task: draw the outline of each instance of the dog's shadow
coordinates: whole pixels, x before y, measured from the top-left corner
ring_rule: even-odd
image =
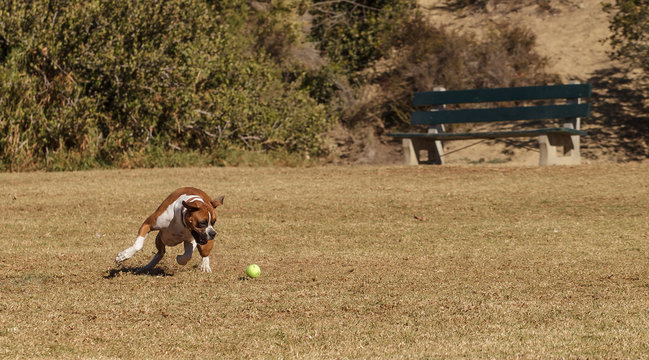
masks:
[[[174,273],[173,273],[161,268],[145,269],[141,267],[120,267],[118,268],[111,269],[103,276],[105,280],[106,279],[112,279],[116,277],[120,276],[124,274],[143,275],[153,276],[157,277],[161,277],[174,276]]]

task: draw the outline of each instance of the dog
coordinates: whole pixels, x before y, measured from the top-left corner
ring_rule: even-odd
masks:
[[[150,270],[163,258],[167,246],[174,246],[184,243],[184,253],[176,257],[177,264],[184,265],[191,259],[193,252],[197,247],[202,259],[200,270],[204,272],[211,272],[209,255],[213,246],[216,233],[214,226],[216,220],[215,209],[223,204],[224,196],[220,196],[214,200],[200,189],[189,187],[184,187],[176,190],[167,197],[153,214],[148,217],[141,226],[134,244],[117,255],[115,261],[119,264],[130,258],[143,247],[144,241],[150,231],[158,230],[155,243],[158,251],[153,258],[143,269]]]

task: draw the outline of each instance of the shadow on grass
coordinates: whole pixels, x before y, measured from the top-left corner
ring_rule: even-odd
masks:
[[[174,273],[169,272],[166,270],[161,268],[145,269],[141,267],[119,267],[121,268],[110,269],[103,277],[106,279],[112,279],[119,276],[125,274],[142,275],[153,276],[157,277],[160,276],[164,277],[169,276],[174,276]]]
[[[593,110],[591,118],[587,121],[596,127],[588,130],[589,135],[594,143],[604,149],[604,153],[617,153],[623,156],[628,160],[636,161],[646,159],[649,155],[649,110],[645,100],[647,96],[646,85],[640,81],[630,79],[626,76],[627,70],[615,67],[597,71],[589,81],[593,86],[593,95],[591,99]]]

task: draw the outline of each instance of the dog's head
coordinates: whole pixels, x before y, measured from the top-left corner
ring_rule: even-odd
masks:
[[[216,220],[214,209],[223,204],[224,196],[221,196],[208,203],[198,200],[183,201],[182,203],[186,210],[183,216],[184,223],[198,244],[204,245],[210,240],[214,239],[216,232],[214,229],[214,224]]]

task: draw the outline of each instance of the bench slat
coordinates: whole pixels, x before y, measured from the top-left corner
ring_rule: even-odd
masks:
[[[571,98],[586,98],[591,96],[592,84],[567,84],[565,85],[536,86],[505,88],[473,89],[469,90],[419,92],[414,94],[413,105],[418,106],[450,104],[473,103],[483,102],[514,101]]]
[[[412,125],[430,125],[456,123],[489,122],[502,121],[529,120],[564,118],[587,117],[590,111],[590,103],[580,104],[550,105],[517,107],[479,109],[472,109],[427,111],[413,112],[411,118]]]
[[[535,129],[525,130],[503,131],[475,133],[477,132],[459,133],[388,133],[387,135],[392,137],[407,138],[424,138],[432,140],[457,140],[480,139],[492,139],[518,137],[532,137],[541,135],[552,134],[587,135],[586,131],[562,127],[556,128]]]

